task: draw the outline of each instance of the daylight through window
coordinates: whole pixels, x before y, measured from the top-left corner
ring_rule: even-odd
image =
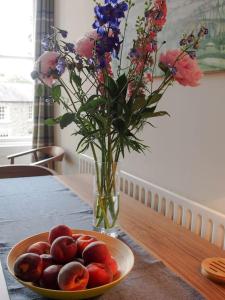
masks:
[[[30,143],[32,139],[33,117],[33,93],[34,89],[32,80],[30,74],[33,68],[33,62],[34,58],[33,49],[33,0],[27,0],[19,1],[11,0],[0,1],[0,34],[1,38],[0,49],[0,130],[0,144],[10,142],[10,143],[15,142],[16,143],[24,141]],[[5,12],[10,12],[10,19],[8,13]]]

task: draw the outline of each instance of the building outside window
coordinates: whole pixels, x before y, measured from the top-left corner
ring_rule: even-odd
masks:
[[[6,113],[7,107],[5,106],[0,106],[0,121],[2,121],[6,120]]]
[[[31,104],[29,104],[28,109],[28,120],[32,120],[33,116],[33,105]]]
[[[1,38],[0,49],[0,132],[0,146],[9,143],[31,143],[32,139],[33,117],[33,113],[34,83],[30,76],[34,64],[33,29],[33,0],[27,0],[19,1],[11,0],[0,1],[0,34]],[[6,12],[10,12],[10,19]]]

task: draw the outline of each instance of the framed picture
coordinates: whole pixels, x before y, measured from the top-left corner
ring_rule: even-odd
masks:
[[[200,67],[204,72],[221,71],[225,70],[225,0],[167,0],[168,10],[167,22],[162,32],[158,36],[159,43],[165,40],[167,42],[163,47],[162,51],[166,51],[168,49],[175,49],[179,47],[179,41],[182,37],[182,33],[190,33],[194,30],[198,30],[199,26],[203,25],[209,29],[209,33],[203,41],[202,40],[201,46],[197,54]],[[135,37],[135,23],[138,15],[143,16],[144,4],[145,0],[135,0],[136,4],[130,17],[128,34],[126,38],[127,41],[126,48],[131,49],[133,40]]]

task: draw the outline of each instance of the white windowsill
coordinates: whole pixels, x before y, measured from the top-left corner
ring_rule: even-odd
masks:
[[[32,144],[32,138],[30,137],[2,137],[4,138],[0,138],[0,147],[9,147],[26,146],[31,146]]]

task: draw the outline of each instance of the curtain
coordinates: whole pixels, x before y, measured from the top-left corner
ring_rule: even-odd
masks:
[[[36,81],[34,100],[34,117],[33,140],[33,148],[53,145],[53,140],[54,136],[53,131],[53,127],[44,124],[45,119],[54,117],[54,105],[49,96],[50,94],[48,88],[44,87],[44,92],[42,97],[38,96],[37,89],[37,83]],[[54,24],[54,0],[35,0],[34,3],[35,41],[35,62],[40,55],[44,52],[42,48],[41,42],[44,37],[52,32],[52,28],[51,28]]]

